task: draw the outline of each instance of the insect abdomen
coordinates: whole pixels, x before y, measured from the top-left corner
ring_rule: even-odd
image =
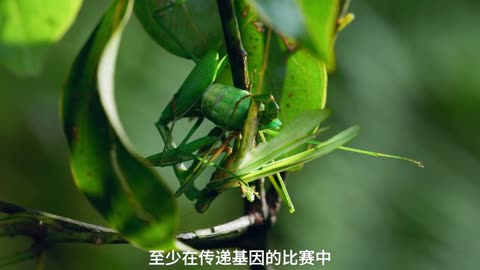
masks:
[[[211,84],[204,93],[202,99],[201,108],[206,117],[217,125],[224,128],[226,127],[230,130],[240,130],[247,115],[251,97],[248,91],[243,90],[230,86],[219,84]]]

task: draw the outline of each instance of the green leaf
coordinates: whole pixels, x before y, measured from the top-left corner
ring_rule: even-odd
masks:
[[[252,93],[256,94],[263,93],[273,93],[273,94],[280,106],[280,120],[285,124],[292,121],[298,117],[302,111],[313,110],[324,109],[326,104],[327,90],[327,76],[325,64],[321,61],[313,57],[307,50],[301,49],[292,50],[287,47],[284,40],[267,28],[262,27],[259,23],[259,19],[254,10],[250,9],[247,5],[236,5],[237,9],[237,17],[240,23],[240,29],[248,56],[249,73],[254,74],[252,77]]]
[[[178,215],[174,197],[163,181],[146,161],[135,153],[122,127],[115,107],[113,82],[115,61],[122,32],[132,12],[134,0],[116,0],[112,5],[82,49],[75,62],[65,85],[62,102],[64,129],[71,151],[71,167],[75,182],[95,207],[106,219],[110,225],[134,245],[146,249],[172,249],[180,245],[175,240]]]
[[[306,35],[299,38],[307,48],[312,49],[314,53],[322,59],[325,63],[329,63],[333,61],[332,57],[333,53],[334,40],[336,32],[337,19],[340,8],[340,0],[322,0],[318,1],[304,0],[299,0],[297,1],[305,19]]]
[[[290,48],[287,40],[280,37],[267,27],[262,24],[254,9],[248,6],[245,1],[238,1],[236,10],[243,43],[248,54],[249,73],[252,74],[252,93],[272,93],[280,106],[280,119],[285,126],[299,117],[302,112],[313,110],[321,110],[325,108],[327,96],[327,74],[324,62],[314,57],[308,50],[301,48]],[[304,151],[308,146],[304,145],[283,156],[285,157]]]
[[[304,16],[295,0],[250,0],[249,3],[253,6],[264,22],[271,26],[281,33],[290,37],[300,37],[306,34]]]
[[[296,0],[249,0],[249,3],[253,6],[265,23],[269,25],[284,36],[297,40],[306,48],[317,57],[328,64],[332,59],[334,38],[336,30],[336,22],[339,11],[339,0],[322,0],[318,1]]]
[[[269,52],[269,61],[265,76],[266,83],[265,88],[271,90],[280,106],[280,118],[283,124],[289,123],[298,117],[301,112],[309,110],[316,110],[325,108],[327,97],[327,83],[328,79],[325,64],[312,56],[309,52],[303,49],[297,50],[290,53],[281,40],[274,35],[274,39],[276,39]]]
[[[36,0],[2,0],[0,3],[0,63],[13,72],[19,75],[35,75],[39,73],[41,69],[48,47],[59,40],[72,24],[77,14],[82,2],[81,0],[46,0],[42,1]]]
[[[215,0],[196,0],[192,1],[180,0],[175,1],[159,0],[142,0],[135,3],[135,13],[147,33],[161,46],[170,52],[178,56],[186,58],[201,58],[208,50],[212,49],[219,50],[223,40],[223,34],[219,15]]]
[[[248,4],[246,0],[235,1],[235,9],[243,46],[247,52],[248,60],[247,62],[248,66],[248,70],[251,77],[251,93],[254,94],[268,93],[263,91],[262,85],[262,81],[264,77],[265,67],[264,62],[266,61],[265,56],[265,44],[267,40],[265,31],[266,29],[260,20],[256,11]],[[231,74],[230,70],[227,71]]]

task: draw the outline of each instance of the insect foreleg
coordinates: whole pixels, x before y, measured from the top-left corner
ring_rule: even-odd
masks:
[[[161,167],[174,165],[175,164],[194,159],[194,158],[191,154],[200,149],[204,145],[208,145],[210,146],[216,143],[217,138],[210,136],[200,138],[190,143],[188,141],[201,124],[203,121],[203,117],[200,117],[196,122],[185,138],[178,147],[175,144],[171,139],[171,129],[168,128],[168,126],[161,126],[162,132],[166,133],[168,132],[170,134],[164,134],[167,140],[166,142],[164,136],[161,137],[164,139],[165,145],[164,151],[158,154],[153,155],[147,158],[156,166],[161,166]]]
[[[175,195],[178,197],[182,195],[189,187],[194,181],[212,161],[216,159],[227,147],[230,142],[236,135],[236,134],[232,132],[229,135],[224,141],[220,147],[216,149],[216,150],[208,160],[204,158],[200,159],[196,165],[195,163],[189,168],[193,168],[188,176],[177,191],[176,191]]]
[[[192,180],[188,185],[187,183],[194,171],[205,158],[201,158],[195,160],[188,169],[181,163],[174,165],[174,171],[176,175],[178,180],[180,181],[181,187],[186,186],[184,190],[186,197],[190,200],[194,200],[198,198],[200,191],[194,186]],[[224,131],[219,128],[214,128],[208,133],[208,138],[213,138],[216,140],[210,144],[205,144],[198,148],[199,153],[206,151],[211,153],[211,150],[218,141],[218,138],[222,138]],[[191,155],[196,159],[199,155]]]
[[[182,145],[185,145],[189,140],[193,134],[199,127],[203,121],[204,119],[204,117],[198,117],[198,118],[194,125],[190,131],[185,137],[181,143],[179,147]]]

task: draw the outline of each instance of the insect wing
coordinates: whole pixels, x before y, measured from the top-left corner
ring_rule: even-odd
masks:
[[[304,144],[314,136],[313,131],[318,126],[327,119],[330,113],[328,110],[315,110],[303,113],[297,117],[296,121],[293,121],[288,124],[280,131],[278,136],[267,142],[261,144],[246,155],[244,159],[240,160],[237,164],[237,173],[240,174],[248,173],[261,167],[271,161],[276,159],[298,147]]]

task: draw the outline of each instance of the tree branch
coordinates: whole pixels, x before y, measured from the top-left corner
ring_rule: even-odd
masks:
[[[232,76],[235,87],[247,90],[249,87],[249,81],[247,59],[247,53],[244,48],[241,39],[240,33],[233,3],[233,0],[217,0],[217,3],[221,19],[225,42],[229,59],[230,66],[232,71]]]
[[[245,200],[244,209],[246,215],[253,215],[257,217],[256,226],[250,226],[247,231],[240,240],[240,247],[250,250],[257,249],[266,250],[268,241],[268,233],[277,216],[281,201],[278,195],[275,191],[269,190],[268,196],[265,191],[264,179],[255,182],[255,186],[260,198],[252,203]],[[243,89],[249,89],[250,83],[248,74],[247,53],[243,46],[235,9],[233,4],[233,0],[217,0],[221,20],[224,34],[224,38],[228,53],[233,80],[235,87]],[[257,119],[258,109],[252,100],[244,126],[242,133],[242,142],[239,151],[239,156],[248,151],[254,142],[257,131],[257,126],[251,126]],[[252,265],[249,269],[268,269],[264,266],[258,266]]]
[[[29,237],[38,242],[55,243],[69,243],[73,242],[77,243],[106,244],[112,244],[127,243],[119,233],[111,229],[78,221],[71,219],[40,211],[26,209],[22,207],[6,202],[0,201],[0,211],[9,215],[0,220],[0,236],[16,236],[20,235]]]
[[[36,210],[29,210],[20,206],[6,202],[0,201],[0,212],[8,214],[0,219],[0,236],[26,236],[32,239],[36,243],[40,243],[45,248],[53,244],[66,243],[85,243],[98,245],[107,244],[124,244],[129,243],[117,232],[109,228],[82,222],[68,218]],[[259,218],[256,214],[249,214],[241,217],[227,223],[211,227],[190,232],[179,233],[175,238],[197,249],[220,248],[227,248],[243,246],[241,238],[248,228],[255,225]],[[28,258],[35,256],[38,252],[25,251],[10,259],[29,257]]]

